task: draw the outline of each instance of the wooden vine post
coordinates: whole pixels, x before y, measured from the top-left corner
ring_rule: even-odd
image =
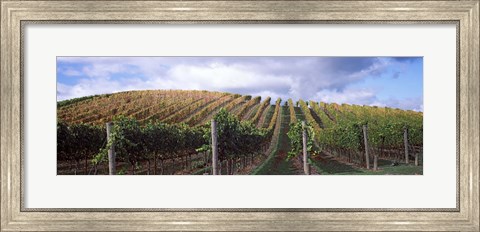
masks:
[[[363,129],[364,141],[365,148],[366,164],[366,168],[369,169],[370,169],[369,156],[368,138],[367,131],[368,127],[366,126],[368,125],[363,125]]]
[[[305,123],[305,121],[302,121],[302,128],[303,146],[303,159],[304,171],[305,175],[310,175],[310,170],[308,162],[307,142],[307,133]]]
[[[419,164],[419,153],[416,152],[415,146],[412,145],[413,152],[415,157],[415,166],[418,166]]]
[[[217,170],[218,156],[217,137],[217,134],[216,123],[214,119],[212,119],[211,122],[211,128],[212,146],[212,168],[213,172],[212,173],[213,175],[217,175],[218,174]]]
[[[418,166],[419,165],[418,154],[419,153],[415,153],[415,166]]]
[[[116,175],[116,170],[115,159],[116,157],[114,148],[114,144],[112,144],[108,151],[109,169],[109,175]],[[110,136],[112,129],[112,124],[113,123],[109,122],[107,124],[106,122],[107,138],[107,142],[111,140]]]
[[[405,163],[407,164],[409,163],[408,144],[408,128],[406,127],[404,127],[404,138],[405,154]]]

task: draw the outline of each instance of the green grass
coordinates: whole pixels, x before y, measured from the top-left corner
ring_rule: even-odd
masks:
[[[368,169],[351,166],[334,160],[328,160],[327,162],[323,162],[317,159],[310,159],[311,165],[322,175],[423,175],[423,166],[416,166],[412,163],[408,164],[401,163],[396,166],[391,166],[391,161],[385,160],[378,160],[378,170],[373,172],[373,169],[366,170]],[[373,162],[371,167],[373,167]]]
[[[280,162],[279,161],[276,167],[272,169],[267,173],[265,174],[272,175],[297,175],[297,173],[296,173],[291,160],[289,161],[285,160],[287,159],[282,158]]]
[[[207,167],[196,171],[191,174],[192,175],[202,175],[206,172],[210,174],[211,170],[211,167]]]
[[[305,121],[306,120],[305,116],[302,111],[301,107],[294,107],[294,109],[296,116],[297,120]]]
[[[316,159],[312,157],[312,158],[309,159],[311,165],[322,175],[348,175],[357,174],[361,173],[361,169],[339,162],[335,160],[329,160],[325,162]]]
[[[279,148],[279,144],[277,140],[276,146],[275,148],[263,163],[255,168],[251,173],[251,175],[263,175],[266,171],[272,167],[274,160],[274,158]]]
[[[286,161],[286,154],[290,148],[290,142],[287,136],[287,133],[289,129],[290,116],[287,112],[288,108],[283,105],[281,109],[281,114],[280,131],[278,140],[275,148],[266,160],[257,168],[250,174],[255,175],[295,175],[295,171],[292,164],[292,161]]]
[[[370,170],[363,170],[363,172],[359,175],[413,175],[417,174],[419,175],[423,175],[423,166],[416,166],[413,164],[408,164],[410,165],[405,164],[401,164],[397,166],[385,166],[380,168],[383,170],[375,171],[377,172]]]

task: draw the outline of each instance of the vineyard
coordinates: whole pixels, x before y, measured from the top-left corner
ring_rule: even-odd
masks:
[[[134,175],[245,175],[249,174],[266,175],[313,174],[423,174],[423,113],[397,109],[299,100],[299,101],[265,98],[255,96],[203,91],[161,90],[133,91],[85,97],[57,102],[57,175],[97,175],[120,174]]]

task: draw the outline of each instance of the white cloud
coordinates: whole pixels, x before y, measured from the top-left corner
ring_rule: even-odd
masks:
[[[74,86],[66,85],[61,83],[57,83],[57,100],[62,100],[92,95],[108,93],[113,93],[132,90],[145,89],[157,89],[152,83],[145,82],[138,78],[132,78],[127,81],[113,81],[106,78],[98,78],[96,79],[84,79],[77,84],[73,85]]]
[[[422,111],[423,113],[423,100],[420,96],[416,98],[411,98],[399,99],[391,98],[387,100],[384,101],[386,106],[393,107],[393,108],[406,109],[417,111]]]
[[[312,100],[325,102],[342,104],[343,103],[383,107],[389,107],[403,109],[407,110],[422,111],[423,113],[423,102],[422,98],[414,98],[398,99],[394,98],[384,99],[379,99],[377,96],[377,91],[372,89],[357,89],[349,88],[342,91],[328,90],[319,91]]]
[[[345,103],[363,105],[370,105],[376,103],[378,100],[374,91],[367,89],[347,89],[342,91],[330,90],[323,90],[316,93],[314,100],[319,101],[331,103],[336,103],[340,104]]]
[[[102,77],[107,77],[112,74],[117,73],[130,71],[123,65],[121,64],[111,64],[107,65],[103,64],[92,64],[91,66],[87,66],[82,69],[82,73],[89,77],[95,78]]]
[[[220,64],[216,64],[213,66],[202,66],[180,65],[174,67],[168,72],[166,77],[160,77],[169,80],[175,83],[174,87],[192,89],[209,89],[221,91],[231,89],[246,90],[263,89],[261,90],[270,89],[289,88],[287,87],[293,82],[289,76],[260,75],[254,72],[236,67],[228,66]]]
[[[67,69],[65,70],[61,70],[60,73],[61,71],[64,75],[69,76],[75,77],[76,76],[81,76],[82,74],[83,73],[79,71],[74,69]]]
[[[421,101],[406,102],[395,100],[382,101],[376,98],[378,91],[370,89],[357,89],[351,88],[352,84],[361,82],[368,77],[381,77],[391,66],[400,62],[386,58],[337,58],[315,57],[254,57],[122,57],[58,57],[59,73],[67,76],[80,78],[78,82],[72,85],[58,83],[57,95],[59,100],[95,94],[119,92],[129,90],[154,89],[176,89],[221,91],[265,97],[270,96],[274,102],[279,96],[284,100],[291,98],[295,100],[302,99],[330,102],[372,105],[382,105],[405,107],[420,108]]]

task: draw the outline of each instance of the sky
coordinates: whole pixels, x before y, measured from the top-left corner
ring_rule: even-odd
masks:
[[[272,97],[273,101],[279,97],[286,101],[289,97],[295,101],[299,99],[321,101],[331,103],[341,103],[399,108],[407,110],[423,111],[423,57],[305,57],[277,56],[275,57],[57,57],[57,101],[98,94],[113,93],[132,90],[172,89],[217,91],[260,96],[264,99],[268,96]]]

